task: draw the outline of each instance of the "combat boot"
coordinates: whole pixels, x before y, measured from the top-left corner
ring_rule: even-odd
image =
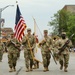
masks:
[[[59,60],[60,66],[60,70],[64,69],[63,68],[63,60],[61,60],[60,62]]]
[[[10,68],[9,72],[13,72],[12,68]]]
[[[37,68],[39,68],[39,64],[37,64]]]
[[[48,67],[47,66],[46,71],[49,71]]]
[[[39,68],[39,62],[37,62],[37,68]]]
[[[16,68],[14,66],[13,69],[14,73],[16,70]]]
[[[61,71],[63,69],[63,65],[61,65],[60,68]]]
[[[67,67],[65,67],[64,70],[64,72],[68,72]]]
[[[37,68],[35,64],[33,68],[34,69],[36,69]]]
[[[26,72],[29,72],[29,68],[26,68]]]
[[[45,66],[43,71],[46,72],[47,70]]]
[[[33,71],[32,67],[31,69],[30,67],[30,71]]]

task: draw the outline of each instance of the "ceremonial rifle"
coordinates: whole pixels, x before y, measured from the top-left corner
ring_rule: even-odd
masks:
[[[65,43],[59,50],[58,54],[60,55],[65,49],[74,35],[73,33],[70,37]]]

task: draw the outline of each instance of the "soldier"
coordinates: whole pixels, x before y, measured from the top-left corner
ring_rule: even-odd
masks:
[[[72,44],[71,41],[64,50],[59,56],[60,69],[61,71],[63,68],[64,65],[64,72],[67,72],[67,68],[69,63],[69,47],[73,45]],[[68,39],[66,36],[66,33],[64,32],[62,32],[61,37],[58,41],[57,43],[58,45],[58,49],[60,49],[65,43]]]
[[[29,68],[30,66],[30,71],[32,71],[33,61],[33,56],[34,58],[33,51],[35,47],[36,42],[34,37],[35,36],[31,35],[31,29],[29,27],[27,30],[27,35],[23,38],[22,43],[24,47],[24,55],[26,68],[26,72],[29,72]]]
[[[2,62],[3,52],[3,48],[4,50],[3,44],[0,38],[0,62]]]
[[[20,57],[21,48],[19,47],[21,47],[21,43],[16,40],[16,45],[18,49],[17,54],[17,59],[21,58]]]
[[[52,47],[52,40],[48,35],[48,31],[46,30],[44,30],[44,38],[39,44],[40,48],[41,46],[41,50],[43,61],[44,71],[43,69],[44,72],[49,71],[48,67],[50,63],[50,57],[51,59],[50,51]]]
[[[7,43],[8,53],[8,62],[10,70],[8,71],[11,72],[16,71],[16,67],[17,59],[17,55],[18,51],[16,43],[17,40],[15,39],[13,34],[12,32],[11,37],[8,41]]]
[[[52,48],[55,59],[55,60],[59,61],[58,60],[59,57],[57,53],[59,52],[58,47],[58,43],[57,45],[58,38],[56,37],[54,37],[52,43],[53,41],[53,48]]]

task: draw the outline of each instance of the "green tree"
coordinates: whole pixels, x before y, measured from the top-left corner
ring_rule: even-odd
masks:
[[[70,38],[70,35],[74,34],[74,37],[72,39],[73,44],[75,45],[75,13],[71,13],[69,16],[69,18],[67,23],[68,25],[68,29],[67,34]]]
[[[75,33],[75,13],[70,13],[70,12],[64,10],[59,10],[56,14],[54,14],[54,16],[52,17],[52,20],[49,22],[49,26],[52,26],[53,27],[53,33],[52,34],[60,35],[62,31],[65,31],[67,34],[68,37],[70,37],[74,33]],[[72,40],[75,45],[75,42],[74,41],[75,41],[75,37],[73,37],[73,39]],[[74,36],[75,36],[75,35]]]

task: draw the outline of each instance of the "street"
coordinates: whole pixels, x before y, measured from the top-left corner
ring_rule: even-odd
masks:
[[[51,62],[49,67],[49,71],[47,72],[43,72],[43,66],[41,63],[39,69],[34,69],[34,70],[29,72],[25,72],[25,67],[24,56],[23,51],[21,51],[21,55],[17,62],[16,70],[18,71],[14,72],[11,72],[10,74],[9,69],[7,55],[7,53],[4,53],[2,62],[0,62],[0,75],[47,75],[45,74],[50,75],[75,75],[75,53],[71,52],[70,55],[70,59],[69,63],[68,72],[64,72],[64,71],[59,69],[60,66],[58,62],[57,61],[57,66],[53,60],[53,58],[51,58]]]

